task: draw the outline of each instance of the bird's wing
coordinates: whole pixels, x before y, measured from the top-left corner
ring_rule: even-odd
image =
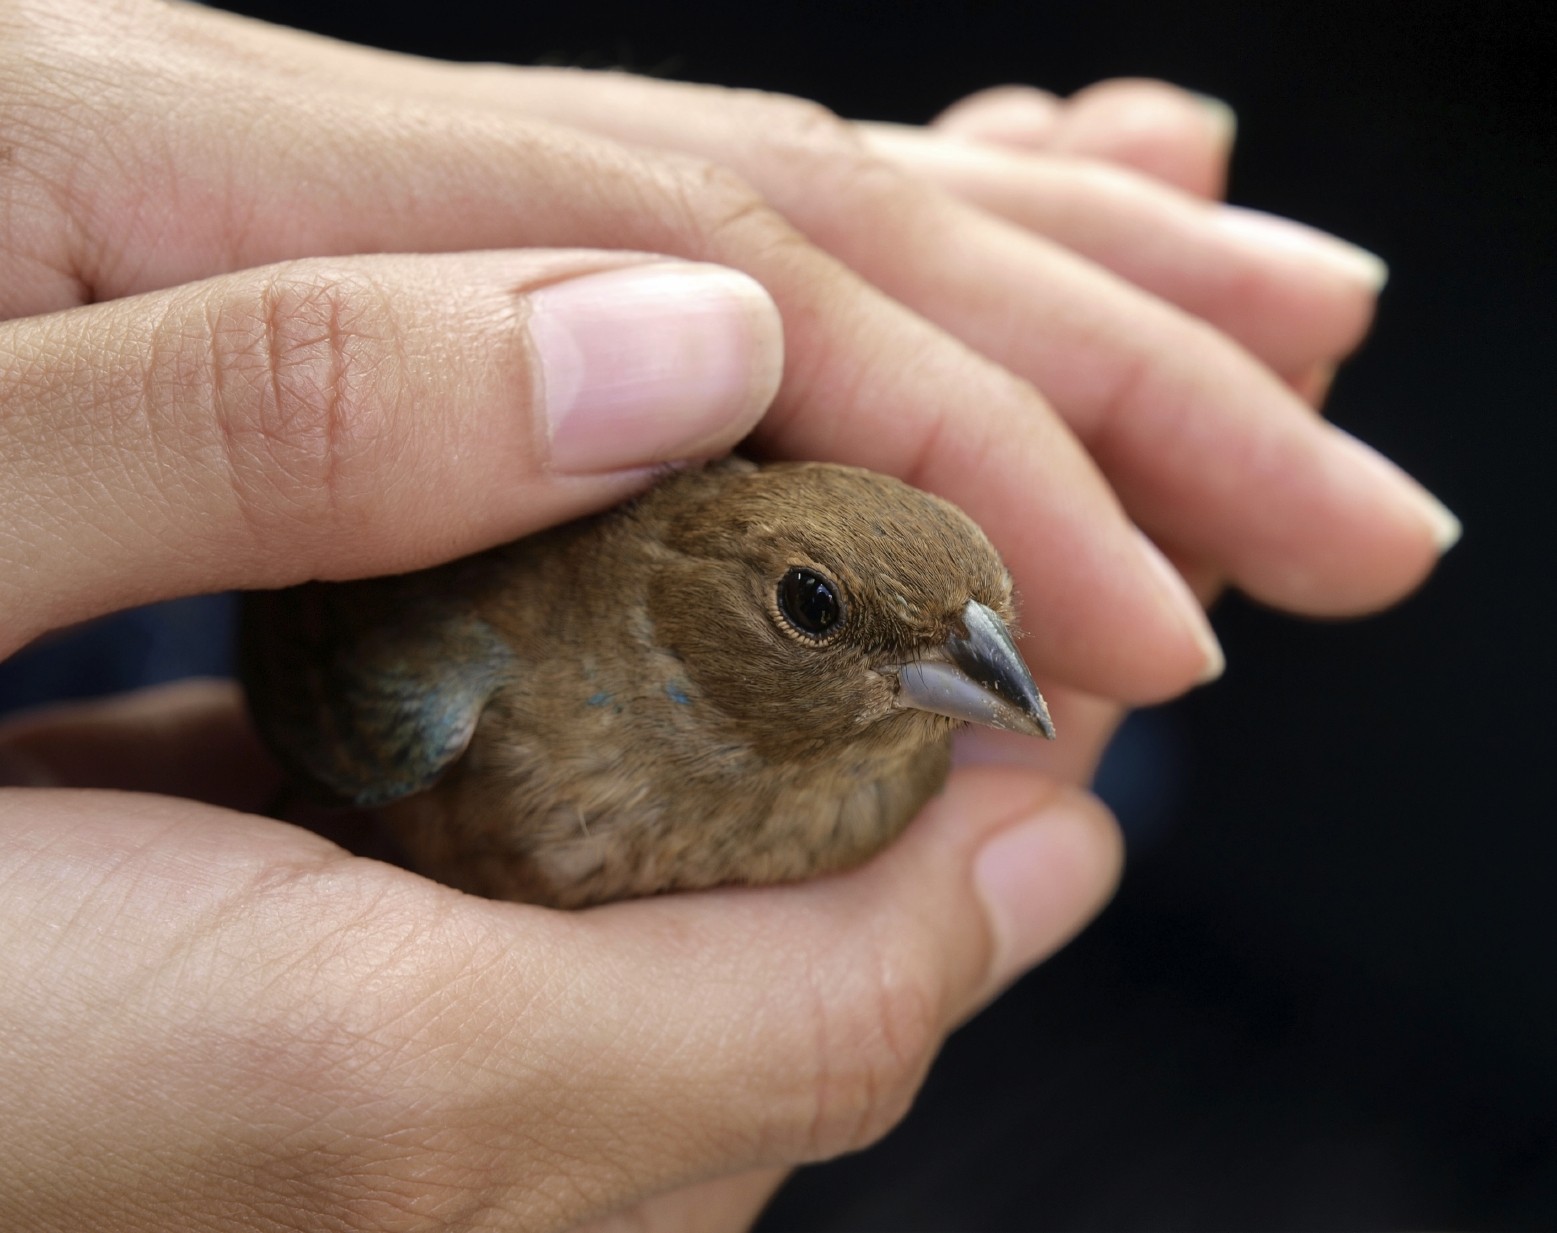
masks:
[[[239,634],[239,666],[257,729],[271,750],[307,790],[331,803],[371,808],[430,787],[466,749],[483,710],[512,667],[513,655],[493,630],[473,614],[433,600],[423,602],[394,589],[393,579],[375,583],[313,584],[245,596]]]

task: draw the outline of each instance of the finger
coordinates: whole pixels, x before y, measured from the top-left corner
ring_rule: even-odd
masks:
[[[264,749],[247,720],[236,683],[224,680],[188,680],[97,700],[56,705],[9,718],[0,727],[0,774],[7,786],[112,788],[185,797],[237,809],[260,812],[282,787],[283,773]]]
[[[1305,402],[1316,409],[1322,408],[1328,396],[1336,375],[1336,367],[1332,364],[1321,363],[1295,373],[1288,380],[1289,387]]]
[[[704,161],[634,152],[615,142],[517,119],[514,109],[427,101],[428,81],[455,81],[472,94],[488,94],[500,77],[394,61],[393,90],[370,98],[347,92],[366,54],[295,36],[284,44],[289,71],[253,68],[237,89],[225,77],[210,87],[219,106],[179,114],[176,139],[160,117],[153,141],[140,119],[90,131],[102,144],[47,171],[84,185],[77,225],[60,228],[57,261],[101,298],[302,252],[594,243],[689,256],[741,268],[764,283],[783,312],[786,347],[785,383],[757,444],[793,456],[848,462],[898,475],[955,501],[987,529],[1045,622],[1031,627],[1027,647],[1034,661],[1101,693],[1139,699],[1166,697],[1215,670],[1218,654],[1198,609],[1141,541],[1089,459],[1032,388],[883,297],[804,241],[743,182]],[[194,195],[204,174],[221,185],[213,208],[180,210],[150,244],[123,221],[142,217],[164,181],[162,154],[170,140],[188,156]],[[139,71],[187,84],[214,76],[211,67],[182,44],[169,51],[158,42]],[[234,133],[310,133],[310,142],[234,142]],[[153,32],[206,15],[159,9],[146,19]],[[309,62],[310,47],[329,86],[297,81]],[[111,156],[114,175],[81,176],[78,166]],[[357,547],[342,541],[360,573],[372,568]],[[277,183],[291,186],[282,211],[272,201]],[[127,115],[139,105],[133,91],[118,101]],[[257,34],[247,65],[269,44]],[[90,247],[71,240],[82,233],[103,238]],[[126,42],[153,37],[127,27]]]
[[[417,568],[617,501],[647,481],[652,464],[722,452],[749,430],[771,397],[780,372],[781,327],[770,301],[750,278],[719,268],[596,253],[508,253],[302,261],[0,326],[0,458],[4,459],[5,576],[0,585],[11,648],[48,628],[119,606],[200,590],[261,586]]]
[[[1042,691],[1061,739],[1050,742],[1035,742],[1015,734],[982,727],[967,727],[955,734],[954,763],[959,766],[1013,766],[1038,771],[1058,782],[1084,787],[1092,785],[1104,754],[1129,710],[1114,700],[1087,693],[1064,685],[1041,682]],[[1227,588],[1226,578],[1216,568],[1169,545],[1163,554],[1204,609],[1210,610]]]
[[[1029,963],[1058,947],[1106,897],[1118,872],[1119,838],[1099,805],[1012,771],[962,773],[896,846],[856,873],[799,886],[670,897],[571,915],[472,900],[283,827],[192,804],[109,793],[0,792],[0,876],[7,888],[0,932],[10,998],[5,1010],[16,1112],[1,1133],[52,1160],[53,1202],[81,1201],[71,1175],[111,1150],[120,1177],[149,1177],[160,1220],[203,1210],[214,1196],[247,1217],[284,1194],[289,1209],[329,1215],[384,1204],[403,1222],[565,1228],[666,1189],[721,1175],[833,1154],[877,1137],[902,1113],[943,1034]],[[88,1091],[92,1117],[67,1150],[57,1134]],[[67,954],[71,979],[43,979]]]
[[[860,125],[873,152],[988,211],[1054,241],[1211,324],[1238,341],[1278,373],[1297,373],[1346,355],[1359,343],[1371,321],[1375,296],[1386,278],[1386,266],[1374,255],[1300,224],[1231,206],[1211,205],[1117,167],[1085,160],[1036,157],[939,139],[933,132],[901,126]]]
[[[57,704],[10,717],[0,724],[0,787],[107,789],[175,797],[282,819],[321,836],[355,854],[404,865],[407,856],[374,814],[314,804],[300,792],[256,734],[240,687],[231,680],[184,680],[105,698]]]
[[[1046,392],[1107,476],[1135,521],[1151,535],[1213,564],[1249,594],[1274,605],[1314,615],[1355,615],[1394,601],[1418,585],[1458,534],[1457,520],[1415,482],[1350,436],[1322,423],[1265,367],[1216,332],[1061,249],[991,218],[963,216],[964,207],[901,189],[890,209],[867,189],[847,212],[889,220],[868,233],[834,230],[823,240],[886,290]],[[914,237],[955,235],[958,242],[928,249]],[[931,254],[915,266],[896,258],[904,250]]]
[[[634,1206],[579,1227],[575,1233],[736,1233],[749,1229],[790,1171],[783,1169],[760,1169],[718,1178],[652,1196]]]
[[[1051,743],[1016,739],[1018,734],[986,728],[966,728],[955,735],[954,760],[958,767],[1018,767],[1040,772],[1056,781],[1084,788],[1092,784],[1106,748],[1129,711],[1117,702],[1065,686],[1044,684],[1042,689],[1059,737]]]
[[[1052,92],[1035,87],[1011,84],[982,89],[955,101],[932,119],[929,127],[941,134],[963,140],[1024,150],[1045,150],[1054,139],[1064,117],[1065,102]]]
[[[1398,598],[1420,582],[1458,532],[1454,518],[1408,477],[1348,436],[1321,423],[1266,367],[1208,327],[1053,244],[909,179],[861,152],[854,131],[795,101],[730,91],[722,107],[709,107],[705,89],[556,71],[485,83],[553,116],[565,116],[627,141],[686,149],[736,167],[809,236],[892,296],[1046,392],[1147,532],[1217,566],[1257,598],[1304,613],[1338,615],[1367,611]],[[1002,476],[1004,460],[1020,458],[1026,427],[995,410],[935,435],[932,455],[923,436],[882,441],[883,421],[852,415],[823,426],[781,399],[760,436],[782,452],[834,451],[909,476],[963,504],[1008,552],[1021,506],[1004,484],[967,486],[976,471]],[[983,384],[959,392],[964,405],[1000,408],[1004,400]],[[1090,642],[1087,626],[1066,621],[1064,645],[1076,649]],[[1067,673],[1068,683],[1118,697]]]
[[[931,127],[962,139],[1023,150],[1065,154],[1134,169],[1155,180],[1198,197],[1215,200],[1225,195],[1228,160],[1236,133],[1236,116],[1227,103],[1162,82],[1142,79],[1116,79],[1095,84],[1062,101],[1044,92],[1018,86],[997,87],[962,99],[934,120]]]

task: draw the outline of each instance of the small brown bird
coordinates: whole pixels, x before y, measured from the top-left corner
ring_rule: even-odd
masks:
[[[330,801],[384,810],[415,868],[479,894],[571,907],[674,889],[793,880],[858,864],[892,839],[946,778],[951,732],[965,721],[1053,737],[1048,711],[1012,640],[1011,578],[977,525],[949,503],[885,476],[824,463],[758,466],[736,459],[675,473],[626,506],[450,564],[402,577],[296,587],[247,597],[240,640],[241,667],[258,730],[302,785]]]

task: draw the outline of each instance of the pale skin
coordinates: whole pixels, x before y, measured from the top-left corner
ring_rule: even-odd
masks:
[[[1323,423],[1309,405],[1370,323],[1379,271],[1338,241],[1222,212],[1228,126],[1194,97],[1156,83],[1104,83],[1066,101],[1030,90],[975,95],[923,130],[851,125],[804,101],[612,76],[432,65],[175,5],[0,3],[0,650],[126,604],[206,590],[367,575],[434,563],[620,500],[663,460],[717,454],[754,431],[757,449],[889,470],[960,503],[1002,549],[1033,619],[1024,646],[1063,736],[1052,749],[985,743],[899,842],[860,871],[803,886],[679,896],[566,915],[465,897],[256,813],[278,784],[227,685],[187,685],[15,721],[0,734],[0,760],[20,787],[0,791],[0,1225],[29,1229],[744,1228],[789,1166],[867,1144],[901,1116],[944,1034],[1073,934],[1109,896],[1120,858],[1112,821],[1084,787],[1124,704],[1170,697],[1217,672],[1220,654],[1190,590],[1135,530],[1147,532],[1206,600],[1226,581],[1298,613],[1359,614],[1397,600],[1424,577],[1455,532],[1451,518],[1410,479]],[[609,404],[561,394],[581,362],[536,322],[587,341],[601,305],[547,293],[651,270],[664,322],[726,343]]]

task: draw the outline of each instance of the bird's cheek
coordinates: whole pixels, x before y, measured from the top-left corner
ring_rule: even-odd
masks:
[[[861,674],[857,692],[861,701],[859,712],[863,724],[873,724],[886,720],[893,721],[903,717],[897,705],[898,684],[895,674],[890,672],[880,672],[867,667]]]

